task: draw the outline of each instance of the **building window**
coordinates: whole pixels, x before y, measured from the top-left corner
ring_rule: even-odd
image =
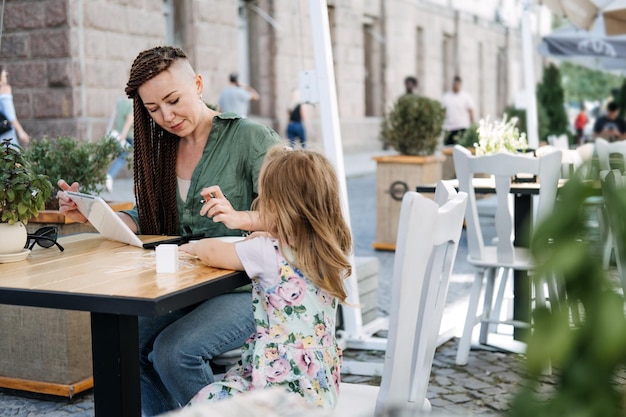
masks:
[[[507,49],[503,47],[498,48],[496,69],[497,73],[496,88],[496,93],[497,101],[496,105],[498,114],[502,114],[505,110],[507,104],[508,94],[508,64]]]
[[[452,80],[455,75],[454,70],[455,66],[454,53],[455,50],[454,45],[454,39],[453,35],[449,34],[443,34],[442,49],[442,84],[443,92],[449,91],[451,88]]]
[[[185,18],[185,1],[176,0],[163,0],[163,5],[162,9],[165,20],[165,27],[166,31],[165,36],[165,40],[166,44],[184,48],[186,47],[184,32],[186,25],[184,20]]]
[[[425,80],[425,61],[424,38],[423,27],[417,27],[416,34],[416,74],[418,81],[418,85],[417,92],[423,93],[423,87]]]
[[[365,116],[381,116],[383,112],[383,103],[382,60],[384,39],[376,27],[374,19],[369,19],[369,22],[363,25],[364,82]]]

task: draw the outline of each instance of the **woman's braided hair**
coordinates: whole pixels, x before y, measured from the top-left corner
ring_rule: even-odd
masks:
[[[169,68],[176,60],[188,58],[182,49],[169,46],[160,46],[141,52],[133,62],[125,92],[134,101],[134,177],[136,200],[139,219],[139,226],[142,234],[155,234],[178,235],[179,231],[177,203],[177,185],[176,170],[177,148],[180,137],[166,131],[154,122],[144,105],[137,89],[143,84]]]

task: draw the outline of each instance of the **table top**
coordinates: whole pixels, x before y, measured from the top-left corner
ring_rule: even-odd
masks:
[[[105,239],[101,235],[87,233],[59,238],[59,242],[66,248],[62,253],[54,246],[48,249],[36,245],[30,255],[23,261],[0,264],[0,303],[117,314],[144,315],[160,315],[226,292],[250,282],[245,273],[214,268],[184,253],[179,256],[179,271],[175,273],[156,273],[156,252]]]
[[[521,194],[539,194],[540,186],[539,182],[527,182],[512,182],[511,185],[510,193]],[[495,192],[495,181],[493,177],[488,178],[474,178],[472,182],[475,193],[484,194],[490,194]],[[418,185],[415,190],[422,193],[435,192],[436,184],[427,184],[425,185]],[[455,188],[458,189],[458,179],[445,180],[450,181]],[[567,179],[560,179],[558,186],[559,188],[567,182]]]

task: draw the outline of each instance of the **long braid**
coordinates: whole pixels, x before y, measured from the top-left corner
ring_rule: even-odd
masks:
[[[125,91],[129,98],[134,99],[134,170],[136,199],[139,216],[139,226],[142,234],[158,234],[179,235],[177,203],[176,159],[179,137],[164,130],[152,120],[138,93],[138,87],[167,69],[178,59],[187,59],[186,55],[181,49],[167,46],[162,46],[141,52],[132,64],[129,80]]]

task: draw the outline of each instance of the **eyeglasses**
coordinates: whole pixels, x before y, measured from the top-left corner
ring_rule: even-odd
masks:
[[[57,242],[58,232],[56,226],[46,226],[39,229],[32,234],[27,234],[27,240],[25,248],[32,250],[35,244],[36,244],[44,248],[49,248],[56,244],[60,251],[64,251],[64,248]]]

